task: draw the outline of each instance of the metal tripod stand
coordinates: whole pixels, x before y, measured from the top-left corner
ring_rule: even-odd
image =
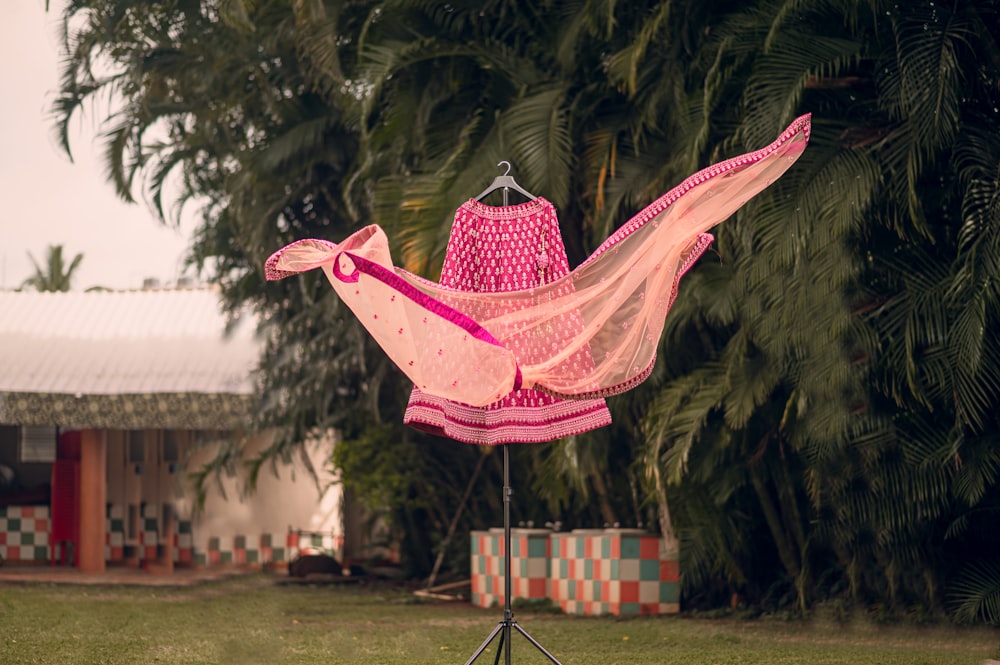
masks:
[[[509,476],[509,444],[503,444],[503,503],[504,525],[504,615],[498,624],[465,664],[470,665],[479,658],[493,641],[499,637],[498,649],[494,661],[494,665],[499,665],[501,653],[504,653],[504,665],[511,665],[511,645],[512,631],[516,630],[555,665],[562,665],[557,659],[519,625],[515,619],[511,607],[512,586],[511,581],[511,546],[510,503],[512,492]]]

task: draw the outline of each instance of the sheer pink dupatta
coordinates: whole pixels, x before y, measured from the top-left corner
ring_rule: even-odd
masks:
[[[433,284],[392,266],[387,239],[381,227],[370,225],[353,234],[338,245],[324,240],[308,239],[292,243],[270,257],[266,264],[267,279],[273,280],[320,267],[336,291],[394,363],[418,386],[427,393],[449,397],[460,394],[464,403],[480,406],[494,402],[520,386],[520,374],[513,354],[473,319],[429,296]]]
[[[452,290],[393,266],[384,232],[378,226],[367,226],[339,244],[321,240],[300,240],[273,254],[265,265],[268,280],[322,267],[330,283],[393,361],[423,392],[474,406],[489,405],[518,387],[533,388],[565,398],[586,398],[620,393],[640,383],[651,371],[666,316],[674,300],[679,279],[713,240],[706,232],[776,180],[795,162],[807,144],[810,127],[808,115],[794,121],[771,145],[699,171],[641,211],[609,237],[585,262],[566,276],[536,289],[501,293],[480,293]],[[517,358],[508,348],[529,349]],[[556,330],[573,330],[573,335],[558,336]]]

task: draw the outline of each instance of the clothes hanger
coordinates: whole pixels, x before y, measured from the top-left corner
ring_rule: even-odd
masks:
[[[509,175],[511,168],[510,162],[504,160],[499,162],[498,166],[506,164],[508,169],[504,174],[496,177],[490,185],[480,194],[476,197],[475,201],[480,201],[491,193],[499,189],[504,189],[504,205],[507,205],[507,196],[508,190],[513,190],[521,194],[530,200],[535,200],[537,197],[519,186],[513,177]]]

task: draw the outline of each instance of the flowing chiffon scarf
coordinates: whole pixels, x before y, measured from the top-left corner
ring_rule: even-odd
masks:
[[[567,275],[533,288],[503,292],[466,292],[427,280],[393,265],[385,232],[376,225],[364,227],[339,244],[319,239],[299,240],[274,253],[265,263],[266,279],[275,280],[320,267],[334,288],[396,365],[425,393],[472,406],[486,406],[523,387],[566,399],[589,399],[621,393],[641,383],[652,370],[665,318],[677,295],[678,281],[714,239],[707,231],[730,216],[747,201],[778,179],[799,157],[809,140],[810,116],[799,117],[769,146],[702,169],[653,202],[610,235],[592,255]]]

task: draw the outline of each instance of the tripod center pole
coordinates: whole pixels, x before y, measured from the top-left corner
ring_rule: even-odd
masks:
[[[510,485],[509,458],[509,444],[503,444],[504,496],[503,500],[504,522],[504,537],[505,541],[504,556],[504,583],[505,609],[504,614],[505,624],[504,629],[505,665],[510,665],[511,633],[511,623],[513,619],[513,613],[511,607],[512,577],[511,571],[512,561],[511,551],[512,547],[510,517],[510,508],[512,489]]]

